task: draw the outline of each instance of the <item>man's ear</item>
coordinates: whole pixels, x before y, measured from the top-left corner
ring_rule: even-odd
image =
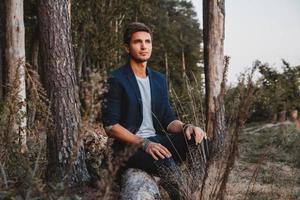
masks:
[[[123,46],[125,51],[129,54],[129,45],[125,43]]]

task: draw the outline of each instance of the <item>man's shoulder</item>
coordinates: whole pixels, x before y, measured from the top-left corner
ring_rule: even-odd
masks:
[[[126,65],[123,65],[114,70],[110,73],[110,78],[117,78],[115,79],[123,78],[127,75],[126,74],[128,75],[129,71],[128,73],[128,67],[130,66]],[[152,68],[153,67],[148,66],[147,68],[149,73],[151,73],[151,77],[154,79],[160,80],[161,81],[165,81],[165,75],[160,72],[157,71]]]
[[[157,71],[150,67],[147,68],[150,70],[152,77],[162,80],[165,80],[165,75],[160,72]]]
[[[123,73],[124,71],[125,65],[123,65],[121,66],[116,69],[114,69],[114,70],[110,72],[109,77],[112,78],[116,78],[121,77],[125,74]]]

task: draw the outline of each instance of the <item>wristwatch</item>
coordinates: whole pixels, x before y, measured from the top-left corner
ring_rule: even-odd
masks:
[[[108,125],[110,126],[105,126],[104,128],[106,132],[107,132],[111,131],[112,127],[112,125]]]

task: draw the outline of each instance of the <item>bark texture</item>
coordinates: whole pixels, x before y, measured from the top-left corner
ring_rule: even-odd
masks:
[[[224,59],[224,54],[223,47],[224,43],[225,9],[224,5],[226,0],[203,0],[203,7],[204,37],[204,59],[205,71],[206,101],[207,115],[206,131],[208,135],[213,138],[213,151],[217,151],[224,146],[225,132],[224,109],[224,101],[223,103],[224,94],[222,91],[222,86],[224,89],[224,81],[223,83],[225,66]]]
[[[4,81],[3,77],[4,71],[4,61],[3,63],[4,55],[4,37],[4,32],[2,31],[0,33],[0,101],[3,101],[4,96],[4,92],[3,87]],[[4,22],[5,15],[4,10],[4,3],[0,4],[0,30],[3,30],[5,29]]]
[[[80,117],[78,92],[75,69],[75,65],[71,39],[70,24],[68,5],[68,0],[55,1],[57,0],[41,0],[38,11],[39,17],[40,36],[41,50],[43,62],[42,61],[45,74],[45,87],[50,98],[53,121],[47,135],[48,161],[48,179],[51,181],[60,181],[65,180],[71,185],[84,182],[90,179],[85,162],[85,155],[81,139],[79,135]]]
[[[137,169],[129,168],[131,169],[126,170],[122,178],[122,188],[120,200],[157,200],[161,199],[158,186],[157,185],[154,179],[148,174],[144,171]]]
[[[34,70],[37,71],[38,71],[38,66],[39,50],[39,36],[38,38],[39,34],[38,27],[34,28],[36,29],[34,34],[32,38],[31,60],[31,64]]]
[[[204,55],[205,75],[206,97],[206,107],[207,111],[206,116],[207,121],[206,124],[206,130],[208,134],[212,139],[210,146],[210,159],[207,166],[205,179],[204,179],[201,190],[201,199],[224,199],[224,184],[226,184],[225,178],[228,178],[228,165],[227,160],[229,152],[230,153],[225,145],[226,134],[225,117],[224,98],[225,82],[225,61],[223,48],[225,27],[225,0],[203,0],[204,42]],[[226,65],[228,64],[228,59]]]
[[[5,57],[7,69],[7,80],[9,88],[8,95],[10,101],[14,100],[10,98],[17,99],[18,104],[22,106],[16,111],[18,116],[14,123],[15,123],[14,131],[20,134],[20,140],[22,147],[21,151],[25,152],[27,148],[26,145],[26,128],[27,124],[25,98],[26,99],[25,71],[25,31],[23,15],[23,0],[5,0],[6,12],[6,32],[5,34],[6,40]]]
[[[3,77],[3,72],[4,74],[3,70],[4,68],[3,61],[3,42],[2,44],[3,40],[2,37],[3,37],[1,33],[0,34],[0,101],[3,101],[3,87],[2,87],[4,82]],[[2,27],[0,24],[0,28],[1,29],[3,30]],[[2,20],[1,19],[0,23],[1,24],[2,24]]]

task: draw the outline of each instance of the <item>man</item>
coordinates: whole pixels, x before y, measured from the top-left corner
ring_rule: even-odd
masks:
[[[180,173],[175,163],[185,160],[185,155],[187,151],[187,140],[199,144],[205,136],[205,132],[198,127],[177,120],[170,106],[166,81],[163,75],[151,69],[147,64],[152,52],[152,34],[149,28],[143,24],[138,22],[134,22],[129,24],[124,34],[124,43],[126,52],[129,54],[129,62],[120,68],[112,72],[108,82],[109,88],[104,102],[103,111],[104,126],[108,135],[116,139],[115,147],[120,148],[128,145],[138,147],[138,149],[129,159],[127,163],[127,167],[139,168],[151,173],[155,173],[160,176],[166,183],[168,191],[172,199],[180,199],[178,191],[180,186],[170,180],[170,174],[180,177]],[[163,173],[163,167],[168,168],[169,173]],[[171,185],[168,181],[172,182]]]

